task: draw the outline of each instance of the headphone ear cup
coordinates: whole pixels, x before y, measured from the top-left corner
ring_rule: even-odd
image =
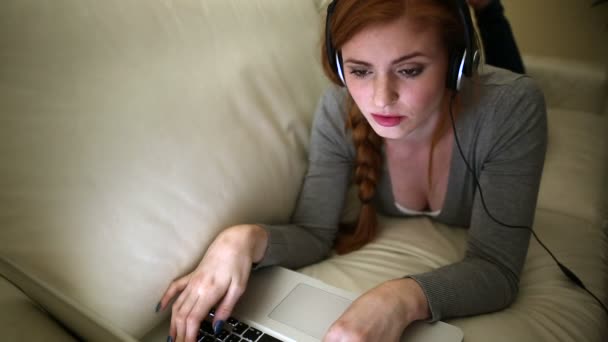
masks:
[[[341,52],[339,52],[339,51],[335,53],[335,68],[334,72],[339,76],[339,78],[344,86],[346,86],[346,83],[344,73],[342,57]]]
[[[447,74],[446,83],[447,88],[455,91],[459,91],[460,89],[462,79],[464,76],[464,71],[465,57],[466,50],[459,49],[450,53],[449,65]]]

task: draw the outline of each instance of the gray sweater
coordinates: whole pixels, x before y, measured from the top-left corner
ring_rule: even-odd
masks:
[[[543,94],[530,78],[485,65],[477,79],[469,80],[461,93],[465,105],[456,122],[456,131],[466,158],[478,176],[486,204],[491,214],[499,220],[510,225],[532,226],[547,143],[546,109]],[[407,275],[419,283],[427,297],[433,321],[451,317],[472,315],[501,309],[511,304],[517,295],[519,278],[527,252],[530,235],[529,230],[509,228],[497,224],[484,211],[472,174],[468,171],[454,142],[445,201],[439,215],[433,219],[446,224],[469,228],[466,254],[463,260],[423,274]],[[321,98],[313,123],[309,157],[309,166],[291,223],[283,225],[264,225],[270,236],[268,249],[260,266],[277,264],[292,268],[296,268],[320,261],[329,254],[341,216],[354,165],[355,151],[349,131],[345,129],[346,110],[345,105],[346,89],[331,86]],[[385,157],[383,170],[374,202],[380,213],[391,216],[407,216],[396,207]]]

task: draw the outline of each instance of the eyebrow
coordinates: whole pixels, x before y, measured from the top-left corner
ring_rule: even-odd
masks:
[[[398,58],[392,61],[391,64],[397,64],[412,58],[420,56],[424,56],[424,54],[420,52],[414,52],[409,54],[408,54]],[[370,63],[363,61],[350,58],[344,61],[344,64],[349,63],[359,64],[361,65],[368,66],[372,66],[371,63]]]

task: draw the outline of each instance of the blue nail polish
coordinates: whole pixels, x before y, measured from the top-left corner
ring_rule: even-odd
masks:
[[[167,342],[173,342],[173,338],[170,336],[167,337]]]
[[[218,321],[217,321],[214,326],[214,333],[215,335],[219,335],[221,332],[224,325],[224,321],[222,320]]]
[[[156,313],[158,313],[161,307],[161,302],[159,302],[156,307],[155,310]]]

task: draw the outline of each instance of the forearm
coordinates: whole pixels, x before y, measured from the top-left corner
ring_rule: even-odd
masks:
[[[440,268],[427,273],[409,276],[418,282],[428,298],[429,312],[428,320],[436,321],[452,317],[458,317],[474,315],[502,310],[514,301],[518,292],[518,278],[514,275],[489,261],[478,258],[468,258],[463,261]]]
[[[293,269],[305,266],[321,260],[329,254],[338,227],[307,227],[296,224],[287,224],[285,225],[261,225],[268,237],[267,242],[267,247],[258,267],[262,267],[274,265],[279,265]]]

